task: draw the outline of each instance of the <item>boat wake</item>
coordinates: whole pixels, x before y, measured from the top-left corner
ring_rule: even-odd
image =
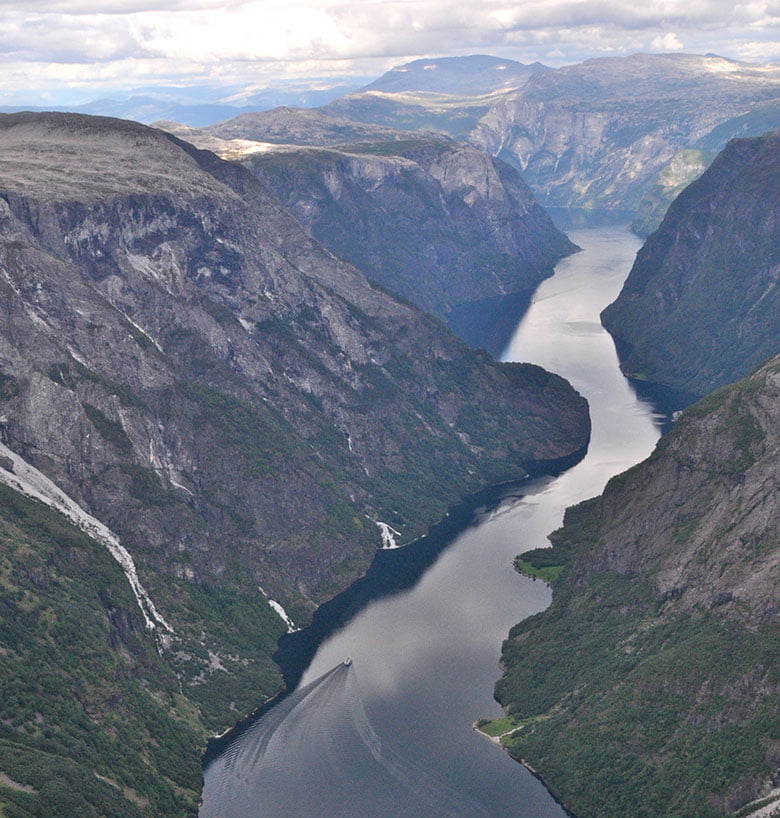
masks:
[[[364,709],[351,660],[347,660],[280,702],[240,736],[205,770],[207,797],[200,810],[200,818],[264,818],[364,816],[488,816],[490,811],[430,775],[423,766],[402,758],[373,728]]]

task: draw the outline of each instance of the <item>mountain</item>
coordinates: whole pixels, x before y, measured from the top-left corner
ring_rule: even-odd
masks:
[[[592,211],[604,211],[624,220],[635,213],[663,170],[684,150],[719,151],[732,136],[756,136],[780,124],[780,69],[774,65],[748,65],[719,57],[682,54],[638,54],[627,57],[598,58],[553,70],[537,70],[530,76],[520,76],[514,88],[504,87],[483,95],[441,95],[394,86],[393,71],[385,78],[382,91],[368,88],[325,105],[322,111],[362,122],[401,128],[437,130],[463,140],[515,166],[545,207],[583,208]]]
[[[484,55],[417,60],[394,68],[373,82],[354,92],[333,100],[318,109],[327,115],[359,122],[409,130],[432,130],[468,141],[469,135],[481,116],[489,112],[493,104],[508,92],[514,91],[535,75],[553,70],[539,63],[529,65]]]
[[[200,139],[211,137],[223,140],[249,140],[253,142],[287,145],[327,146],[357,142],[386,141],[408,139],[408,134],[401,129],[355,122],[348,119],[326,115],[322,111],[287,107],[279,107],[268,111],[246,113],[231,119],[200,129],[185,129],[180,132],[184,139],[190,136]]]
[[[458,97],[483,95],[503,90],[515,89],[536,73],[552,70],[538,62],[528,65],[512,60],[482,55],[430,59],[419,59],[393,68],[377,79],[360,89],[357,93],[372,92],[392,93],[423,92],[453,95]]]
[[[366,124],[373,124],[413,131],[433,131],[465,141],[469,141],[470,134],[480,118],[491,110],[491,105],[500,94],[468,97],[426,94],[422,92],[386,93],[370,91],[362,93],[356,93],[339,98],[317,109],[328,115]]]
[[[775,66],[752,66],[719,58],[679,54],[636,55],[623,58],[601,58],[533,76],[521,89],[497,102],[472,131],[468,141],[517,165],[544,205],[634,211],[657,172],[681,149],[694,147],[718,126],[749,110],[770,106],[775,110],[780,93],[780,69]]]
[[[366,126],[304,110],[281,109],[246,116],[205,129],[186,129],[165,123],[165,127],[190,142],[238,160],[263,182],[307,229],[333,253],[355,265],[373,281],[448,321],[454,330],[473,343],[500,354],[506,341],[499,322],[488,321],[483,311],[496,311],[497,302],[509,294],[526,300],[559,259],[577,248],[554,227],[514,168],[474,148],[437,135]],[[295,149],[290,145],[315,146]]]
[[[274,88],[187,86],[150,86],[77,104],[53,106],[9,105],[0,106],[0,113],[57,111],[124,118],[148,124],[161,120],[175,121],[193,127],[203,127],[246,113],[287,105],[310,107],[326,104],[334,99],[357,90],[360,85],[359,80],[353,84],[333,85],[326,81],[311,80],[306,84],[282,83]]]
[[[639,203],[634,221],[630,225],[632,231],[645,239],[659,227],[669,207],[676,197],[691,183],[701,176],[716,156],[716,152],[697,149],[688,148],[680,151],[661,169],[656,178]]]
[[[624,370],[633,376],[701,395],[747,374],[752,368],[778,351],[780,323],[780,297],[778,287],[780,264],[780,137],[776,132],[764,137],[731,141],[706,172],[677,197],[657,231],[643,245],[617,300],[602,312],[602,322],[616,340]]]
[[[353,145],[343,150],[325,149],[256,153],[242,161],[329,250],[360,268],[369,278],[427,310],[454,322],[450,325],[457,329],[457,320],[480,302],[522,292],[529,296],[541,280],[550,275],[557,260],[577,249],[552,223],[514,169],[474,148],[442,139],[422,139]]]
[[[71,759],[84,783],[104,791],[105,778],[121,784],[110,790],[127,814],[158,814],[160,771],[178,753],[182,774],[168,777],[189,792],[204,734],[226,728],[279,689],[280,679],[270,656],[279,635],[363,573],[382,541],[408,542],[445,514],[450,503],[480,487],[565,462],[581,453],[590,433],[585,401],[562,379],[530,365],[499,365],[449,334],[438,321],[391,297],[319,246],[248,171],[164,133],[132,122],[63,114],[17,114],[0,117],[0,287],[4,298],[0,331],[0,483],[56,511],[88,536],[51,563],[51,540],[40,544],[11,517],[7,536],[24,547],[4,545],[2,569],[11,610],[29,612],[28,622],[14,624],[15,644],[0,631],[0,676],[15,680],[20,658],[49,651],[50,674],[35,683],[26,675],[5,705],[15,713],[0,735],[16,766],[0,768],[14,782],[38,790],[38,783],[20,778],[28,749],[61,757],[72,742],[38,700],[77,671],[54,650],[78,625],[78,608],[61,614],[48,600],[73,583],[84,606],[84,696],[60,702],[82,748]],[[117,717],[143,737],[157,718],[183,722],[168,749],[154,733],[142,767],[119,769]],[[17,646],[29,635],[38,653],[20,654]],[[133,715],[146,695],[154,701],[138,720]],[[42,539],[62,523],[45,518]],[[154,654],[155,678],[143,674]]]
[[[757,809],[780,798],[780,677],[778,671],[780,544],[780,459],[780,355],[748,378],[723,388],[686,410],[649,459],[610,481],[602,496],[568,509],[562,529],[551,535],[553,549],[538,549],[520,558],[524,567],[565,566],[554,588],[551,608],[514,627],[503,649],[504,674],[495,691],[516,730],[502,740],[512,755],[529,763],[562,802],[581,818],[680,816],[770,815]]]
[[[644,239],[658,228],[672,201],[687,185],[696,180],[711,163],[730,139],[762,135],[780,126],[780,100],[769,103],[763,103],[755,109],[723,122],[688,148],[681,150],[661,169],[652,185],[644,195],[638,206],[635,219],[630,228]]]

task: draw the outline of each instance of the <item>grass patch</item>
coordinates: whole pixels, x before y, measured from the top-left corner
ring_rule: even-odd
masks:
[[[555,583],[560,577],[561,573],[565,567],[564,565],[552,565],[540,567],[535,566],[532,562],[517,558],[514,564],[517,571],[525,576],[535,579],[540,579],[549,584]]]
[[[529,723],[530,719],[517,719],[511,716],[505,716],[493,720],[483,719],[477,722],[476,729],[479,731],[492,738],[497,738],[513,731],[519,729]]]

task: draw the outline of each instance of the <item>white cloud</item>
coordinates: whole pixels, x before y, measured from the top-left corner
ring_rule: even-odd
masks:
[[[0,89],[156,82],[245,82],[310,74],[326,76],[356,72],[377,74],[395,64],[417,57],[487,52],[526,61],[541,60],[556,65],[598,55],[681,49],[760,61],[778,57],[779,0],[663,0],[641,4],[626,0],[96,0],[41,0],[32,12],[19,0],[0,0]]]
[[[684,45],[679,39],[676,33],[668,32],[665,35],[656,37],[651,41],[651,47],[653,50],[669,52],[674,51],[680,51],[684,49]]]

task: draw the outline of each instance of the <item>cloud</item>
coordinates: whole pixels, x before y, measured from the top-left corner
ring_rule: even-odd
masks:
[[[257,82],[264,78],[361,72],[377,74],[392,65],[417,57],[487,52],[526,61],[541,60],[557,65],[598,55],[686,49],[757,60],[777,58],[780,11],[779,0],[658,0],[652,4],[618,0],[292,0],[41,0],[31,13],[20,0],[0,0],[0,87],[87,84],[190,81]]]
[[[668,52],[673,51],[680,51],[684,49],[683,43],[679,39],[676,33],[668,32],[665,35],[656,37],[651,41],[651,48],[655,50]]]

